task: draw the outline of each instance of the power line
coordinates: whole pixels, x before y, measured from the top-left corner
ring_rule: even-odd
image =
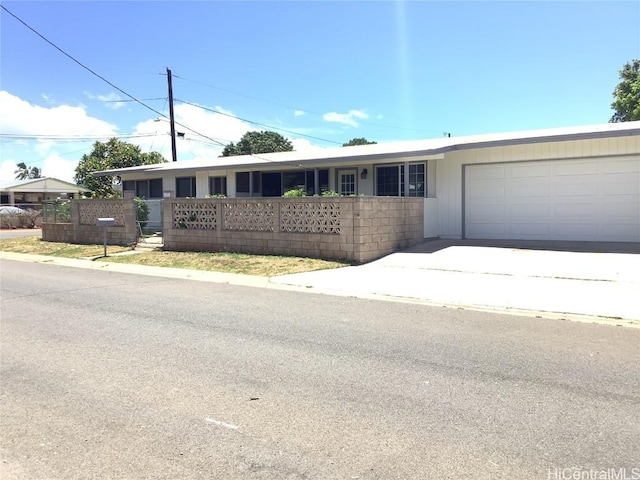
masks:
[[[135,138],[153,137],[159,135],[158,133],[150,134],[115,135],[112,134],[87,136],[83,135],[74,136],[64,135],[33,134],[29,135],[6,133],[0,133],[0,140],[8,139],[11,140],[47,140],[59,142],[65,142],[88,141],[98,140],[106,138],[126,138],[130,139]]]
[[[340,145],[343,143],[335,141],[322,138],[297,132],[290,130],[270,125],[264,124],[240,117],[213,109],[179,99],[175,99],[175,101],[185,104],[189,105],[221,115],[229,117],[236,119],[255,125],[275,130],[277,130],[297,135],[306,137],[325,142]]]
[[[109,81],[81,62],[49,40],[25,22],[10,11],[3,5],[0,4],[0,8],[1,8],[31,31],[53,47],[61,53],[86,70],[120,92],[141,105],[159,115],[164,115],[141,101]]]
[[[0,4],[0,8],[26,27],[43,40],[61,53],[86,70],[109,85],[139,104],[163,118],[168,119],[166,115],[151,107],[106,79],[81,62],[49,40],[29,25],[6,8],[4,5]],[[173,122],[180,126],[197,135],[207,139],[220,146],[226,146],[225,144],[214,139],[206,135],[200,133],[184,124],[177,122]],[[251,154],[251,157],[274,163],[294,163],[291,161],[279,161],[267,159]],[[339,143],[305,135],[303,135],[311,138],[315,138],[322,141],[327,141],[333,143]],[[266,126],[259,123],[241,119],[242,120],[257,125]],[[289,131],[287,132],[296,134],[298,133]],[[198,107],[198,105],[192,104],[191,105]],[[226,116],[234,117],[231,114]],[[283,132],[288,130],[281,129]],[[268,126],[266,128],[275,128]]]
[[[92,102],[111,103],[133,102],[135,101],[131,99],[109,100],[102,100],[95,98],[89,98],[87,99],[82,99],[82,101]],[[45,100],[37,100],[21,99],[22,101],[27,102],[31,104],[39,104],[50,105],[58,103],[59,104],[63,104],[59,101]],[[142,101],[151,101],[166,100],[166,97],[157,97],[155,98],[149,98],[139,99]]]
[[[139,104],[158,115],[165,118],[169,118],[164,114],[162,113],[118,87],[69,54],[45,37],[14,14],[8,10],[5,6],[0,4],[0,7],[6,12],[42,39],[71,60],[109,85]],[[185,125],[177,122],[174,123],[196,134],[213,141],[215,143],[219,143],[213,139],[196,131]],[[225,145],[220,143],[223,146]]]
[[[205,86],[214,89],[242,97],[285,108],[296,111],[301,111],[314,115],[323,116],[326,114],[302,108],[292,106],[244,94],[230,90],[218,87],[202,82],[175,75],[172,76],[187,81]],[[431,132],[433,133],[437,130],[426,130],[415,128],[403,127],[381,124],[358,119],[358,123],[362,124],[386,128],[420,132]],[[442,131],[437,131],[439,134]]]

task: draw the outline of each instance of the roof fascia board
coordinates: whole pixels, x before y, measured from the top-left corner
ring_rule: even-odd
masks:
[[[184,173],[188,173],[204,171],[226,170],[239,171],[248,171],[260,169],[311,169],[329,167],[338,167],[344,165],[349,165],[379,163],[383,160],[394,162],[404,159],[415,161],[417,156],[424,160],[435,160],[444,158],[444,154],[434,154],[430,152],[420,151],[414,152],[402,152],[394,154],[373,154],[360,156],[332,158],[280,162],[276,161],[263,162],[250,164],[198,166],[191,167],[144,171],[144,175],[150,175]],[[125,173],[136,173],[134,172],[122,172]]]
[[[605,138],[613,138],[640,135],[640,127],[636,128],[623,130],[614,130],[595,132],[587,132],[564,134],[560,134],[551,136],[531,137],[512,139],[482,141],[464,144],[457,144],[442,148],[442,152],[480,148],[486,148],[500,146],[508,146],[530,144],[548,143],[564,141],[574,141]]]

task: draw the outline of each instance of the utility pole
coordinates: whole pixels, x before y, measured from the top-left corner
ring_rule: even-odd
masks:
[[[171,139],[172,155],[172,161],[175,162],[177,161],[176,143],[176,136],[174,118],[173,98],[172,83],[172,75],[171,70],[167,67],[168,90],[169,102],[170,128]]]

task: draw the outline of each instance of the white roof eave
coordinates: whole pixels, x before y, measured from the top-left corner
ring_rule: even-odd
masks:
[[[499,146],[620,136],[640,135],[640,121],[620,123],[611,123],[599,125],[489,134],[374,144],[358,146],[329,148],[228,157],[220,157],[213,159],[175,162],[95,172],[96,176],[117,175],[141,171],[148,175],[185,171],[263,168],[270,166],[291,167],[318,167],[331,165],[373,163],[385,160],[395,161],[421,158],[434,159],[441,158],[448,151]]]

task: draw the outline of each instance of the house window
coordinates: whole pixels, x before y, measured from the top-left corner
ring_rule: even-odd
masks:
[[[381,196],[405,196],[405,165],[376,166],[376,195]],[[426,197],[426,167],[424,163],[414,163],[409,165],[409,173],[408,196],[413,197]]]
[[[307,195],[312,196],[328,190],[329,188],[329,170],[318,170],[319,188],[319,192],[315,192],[315,170],[306,170],[306,191]]]
[[[304,171],[290,171],[288,172],[283,172],[282,175],[283,193],[295,189],[301,189],[306,191],[306,176]]]
[[[250,175],[253,175],[253,194],[259,194],[261,190],[260,172],[256,171],[252,172],[236,172],[236,194],[240,194],[240,196],[249,196],[250,192]]]
[[[425,166],[424,162],[419,164],[409,164],[409,189],[408,193],[410,197],[425,197],[426,188],[425,187],[426,183]]]
[[[227,186],[226,177],[222,176],[218,177],[209,177],[209,194],[214,195],[227,195]]]
[[[403,192],[404,184],[403,166],[399,165],[392,166],[381,166],[376,168],[376,178],[377,196],[401,196],[401,192]]]
[[[134,196],[146,199],[155,198],[162,198],[163,186],[162,179],[152,179],[150,180],[131,180],[123,182],[123,191],[134,191]]]
[[[192,197],[196,197],[196,177],[177,177],[176,180],[176,197],[181,198]]]
[[[149,181],[149,198],[163,198],[163,183],[162,179],[154,179]]]

